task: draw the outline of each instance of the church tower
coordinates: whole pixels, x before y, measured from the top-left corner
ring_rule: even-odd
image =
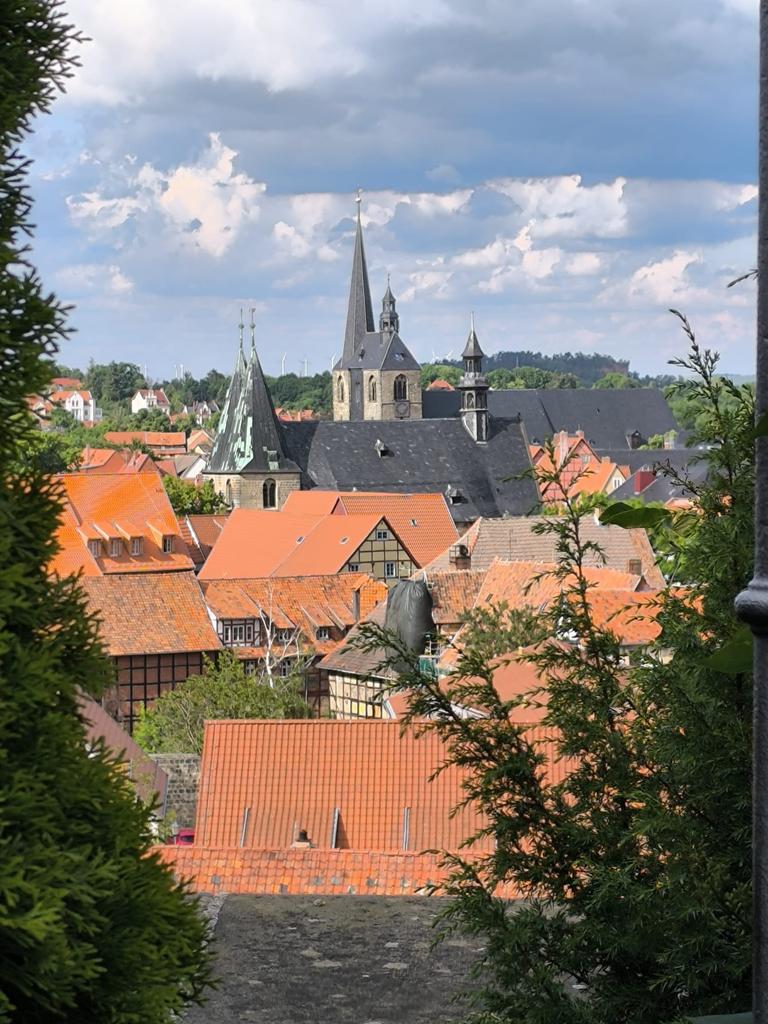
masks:
[[[489,386],[482,372],[482,362],[484,355],[479,343],[474,326],[474,314],[472,314],[470,332],[462,355],[464,371],[458,385],[461,396],[461,417],[464,427],[477,443],[486,443],[489,436],[489,425],[487,401]]]
[[[241,311],[240,344],[236,362],[205,476],[230,507],[280,509],[290,492],[300,488],[300,472],[298,466],[286,457],[282,428],[276,415],[255,347],[255,325],[251,319],[251,345],[249,359],[245,358],[242,341],[243,324]]]
[[[396,301],[388,281],[379,321],[379,331],[375,329],[363,238],[360,206],[362,197],[357,195],[357,219],[347,317],[342,356],[333,371],[333,417],[335,421],[420,419],[422,414],[420,366],[399,336],[399,316],[396,310]]]

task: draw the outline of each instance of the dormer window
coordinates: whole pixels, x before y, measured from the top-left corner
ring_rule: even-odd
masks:
[[[330,628],[326,626],[320,626],[316,631],[316,639],[320,641],[326,641],[330,640]]]
[[[142,554],[143,546],[142,538],[138,537],[131,538],[130,547],[130,552],[132,556],[139,556]]]
[[[162,549],[164,554],[168,554],[173,553],[174,547],[174,536],[163,536]]]
[[[118,538],[111,538],[110,541],[109,552],[111,557],[119,557],[122,553],[122,541]]]
[[[96,539],[89,539],[88,542],[88,550],[91,555],[97,558],[101,557],[102,551],[102,544],[100,540]]]
[[[375,448],[377,455],[381,458],[389,454],[389,450],[385,444],[378,438],[375,443]]]
[[[279,469],[278,451],[268,450],[265,447],[265,452],[269,471],[275,471]]]

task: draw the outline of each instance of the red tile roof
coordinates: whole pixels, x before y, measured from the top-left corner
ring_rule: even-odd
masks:
[[[399,539],[409,551],[417,565],[422,566],[429,562],[458,539],[458,533],[444,495],[432,493],[341,492],[312,490],[290,493],[283,511],[302,514],[377,514],[385,517]]]
[[[82,389],[82,381],[79,379],[71,377],[55,377],[51,379],[51,384],[58,389],[77,390]]]
[[[525,607],[544,608],[557,598],[567,584],[550,574],[556,569],[555,563],[533,562],[514,562],[495,560],[491,565],[478,591],[476,607],[486,607],[489,602],[498,603],[504,601],[512,609]],[[585,567],[584,574],[589,582],[595,584],[590,593],[597,593],[601,588],[625,593],[635,591],[641,583],[641,577],[601,567]]]
[[[186,436],[184,432],[172,432],[140,431],[110,431],[104,434],[105,440],[113,444],[126,445],[136,442],[143,444],[150,448],[162,450],[169,449],[186,451]]]
[[[179,531],[186,544],[189,553],[197,569],[203,565],[221,534],[227,519],[227,515],[201,515],[178,516]]]
[[[380,515],[329,516],[299,515],[284,512],[243,509],[235,509],[229,516],[219,539],[200,573],[200,579],[232,579],[331,574],[339,572],[361,544],[383,519]]]
[[[109,654],[114,657],[128,655],[211,651],[221,648],[221,644],[210,620],[200,587],[192,572],[135,575],[118,575],[84,579],[82,583],[90,608],[100,619],[100,634]]]
[[[450,384],[447,380],[440,378],[433,380],[427,387],[427,390],[440,390],[451,391],[455,390],[454,386]]]
[[[446,748],[434,729],[417,738],[412,728],[401,732],[401,723],[388,721],[220,721],[206,722],[196,823],[196,843],[208,847],[240,846],[246,809],[248,814],[243,845],[246,849],[289,849],[300,829],[306,830],[312,843],[320,849],[331,847],[335,810],[339,811],[337,846],[359,851],[397,852],[403,850],[404,822],[408,823],[408,850],[416,852],[431,848],[454,850],[483,823],[480,814],[471,806],[450,814],[463,797],[464,769],[452,766],[430,781],[433,772],[446,758]],[[533,729],[531,735],[555,761],[552,731]],[[476,850],[491,850],[491,839],[477,845]]]
[[[57,539],[60,547],[49,568],[62,577],[82,570],[85,575],[97,576],[107,573],[133,573],[166,571],[193,568],[182,539],[178,535],[178,524],[160,478],[156,472],[106,474],[85,472],[64,474],[57,478],[62,487],[64,501]],[[142,549],[139,555],[130,555],[131,538],[142,538]],[[163,551],[162,536],[174,537],[174,551],[167,553]],[[88,550],[88,540],[101,541],[101,554],[97,557]],[[112,538],[121,542],[121,554],[110,555],[110,542]]]
[[[157,472],[157,466],[150,456],[145,453],[128,449],[95,448],[86,447],[81,454],[81,461],[77,467],[79,472],[87,472],[91,474],[102,473],[112,474],[116,473]]]

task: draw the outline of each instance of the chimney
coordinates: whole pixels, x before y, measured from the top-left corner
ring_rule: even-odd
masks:
[[[449,561],[452,566],[459,570],[469,570],[471,565],[471,557],[468,549],[466,545],[462,543],[458,543],[450,546],[449,551]]]
[[[634,476],[633,487],[633,491],[635,495],[641,494],[655,479],[655,474],[653,470],[644,466],[636,472]]]
[[[352,605],[351,609],[354,622],[357,623],[360,621],[360,614],[361,604],[360,587],[354,589],[352,593]]]
[[[300,829],[295,840],[291,843],[291,848],[296,849],[309,849],[313,846],[305,829]]]

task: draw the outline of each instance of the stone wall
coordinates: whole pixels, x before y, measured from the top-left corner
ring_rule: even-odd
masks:
[[[200,764],[200,756],[196,754],[155,754],[151,755],[152,760],[166,773],[168,780],[166,795],[166,815],[175,818],[179,828],[193,828],[195,823]]]
[[[228,504],[235,508],[263,509],[263,485],[266,479],[274,479],[276,487],[276,507],[281,510],[291,491],[301,489],[300,472],[275,471],[271,472],[238,474],[234,473],[206,473],[203,478],[212,482],[215,491],[223,497]]]

